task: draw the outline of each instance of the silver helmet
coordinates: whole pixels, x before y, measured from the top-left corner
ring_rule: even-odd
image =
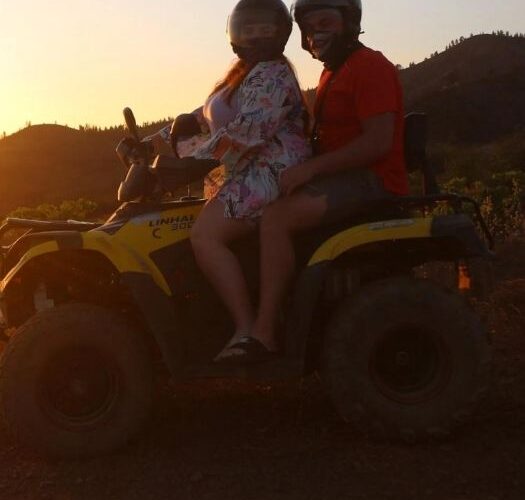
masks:
[[[361,33],[362,8],[362,4],[361,0],[296,0],[291,7],[291,12],[294,19],[301,29],[301,20],[303,15],[310,11],[331,8],[339,10],[343,16],[345,28],[345,38],[352,40],[356,38]],[[302,32],[302,49],[309,50],[307,44],[305,35]]]
[[[239,56],[247,51],[254,50],[271,55],[277,56],[282,55],[291,33],[293,24],[291,14],[282,0],[240,0],[234,8],[228,20],[227,32],[233,49]]]

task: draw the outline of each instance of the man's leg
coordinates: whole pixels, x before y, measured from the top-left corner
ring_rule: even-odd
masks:
[[[327,209],[326,196],[314,196],[302,190],[301,192],[279,200],[266,208],[261,221],[260,230],[261,246],[260,293],[258,314],[252,332],[252,336],[261,342],[268,350],[273,351],[277,349],[275,334],[275,325],[279,309],[295,267],[295,254],[293,244],[293,233],[319,225]]]

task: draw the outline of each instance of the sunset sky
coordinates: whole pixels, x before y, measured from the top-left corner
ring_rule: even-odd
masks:
[[[124,106],[132,106],[139,122],[156,120],[193,109],[203,102],[215,81],[221,77],[233,59],[225,31],[227,17],[237,0],[0,0],[0,134],[15,132],[27,123],[56,123],[77,127],[86,123],[103,126],[121,123],[121,111]],[[412,61],[419,62],[436,50],[441,51],[453,39],[471,34],[501,29],[512,33],[525,31],[525,1],[517,0],[364,0],[363,39],[365,44],[381,50],[395,63],[407,65]],[[300,49],[296,27],[286,52],[296,66],[303,87],[315,87],[321,66]]]

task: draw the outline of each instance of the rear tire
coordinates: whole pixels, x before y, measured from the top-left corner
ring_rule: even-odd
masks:
[[[486,391],[490,367],[490,350],[487,334],[479,319],[463,298],[428,281],[409,278],[392,278],[366,286],[357,295],[347,298],[335,311],[326,333],[322,367],[322,373],[332,400],[342,417],[375,436],[399,438],[410,442],[429,437],[438,438],[447,436],[455,427],[469,420],[475,406]]]
[[[110,452],[122,446],[140,430],[150,411],[152,400],[152,365],[148,347],[142,334],[132,327],[118,314],[97,306],[85,304],[68,304],[37,314],[20,327],[9,341],[0,365],[0,389],[1,407],[9,430],[21,444],[35,449],[42,454],[59,458],[91,456]]]

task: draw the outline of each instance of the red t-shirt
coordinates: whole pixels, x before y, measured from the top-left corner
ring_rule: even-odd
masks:
[[[404,119],[402,91],[396,68],[380,52],[364,47],[352,53],[341,67],[334,73],[328,70],[323,71],[317,91],[315,114],[317,118],[317,152],[321,154],[338,149],[362,134],[361,122],[375,115],[392,112],[396,114],[393,147],[385,157],[370,166],[383,181],[385,189],[395,194],[402,195],[408,194],[408,180],[404,157]]]

